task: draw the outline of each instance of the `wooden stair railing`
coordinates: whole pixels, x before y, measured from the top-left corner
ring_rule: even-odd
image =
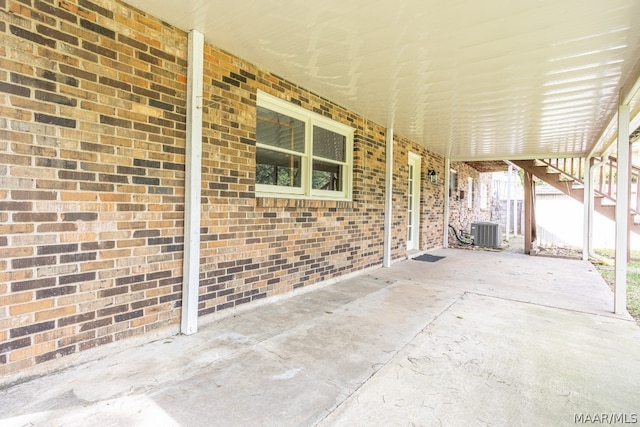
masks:
[[[584,199],[584,170],[591,165],[586,165],[584,159],[546,159],[544,160],[526,160],[510,161],[515,165],[529,172],[565,194],[582,203]],[[610,155],[599,169],[599,173],[594,178],[594,209],[609,219],[615,220],[616,188],[615,177],[617,173],[617,159]],[[640,223],[636,220],[640,215],[640,168],[633,165],[631,171],[632,198],[630,202],[630,216],[629,227],[632,232],[640,235]]]

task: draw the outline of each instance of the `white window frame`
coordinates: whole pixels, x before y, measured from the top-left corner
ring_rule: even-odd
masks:
[[[415,165],[413,171],[415,175],[408,174],[408,180],[411,184],[407,191],[407,198],[413,200],[408,200],[408,208],[407,213],[411,212],[412,217],[408,219],[407,230],[411,227],[411,233],[408,233],[407,242],[407,250],[419,250],[421,227],[421,207],[422,165],[422,156],[409,151],[408,160],[408,171],[411,171],[411,165]]]
[[[451,169],[450,168],[449,175],[450,179],[449,180],[449,197],[454,197],[458,195],[458,175],[457,170]]]
[[[486,183],[481,183],[480,186],[480,208],[484,210],[488,209],[488,187]]]
[[[275,112],[289,116],[305,123],[305,144],[304,153],[294,152],[258,142],[256,137],[256,148],[260,148],[287,154],[293,154],[300,157],[301,187],[290,187],[262,184],[256,184],[256,197],[314,199],[352,201],[353,169],[353,150],[354,128],[345,125],[261,91],[257,92],[257,105]],[[313,126],[315,126],[334,132],[345,137],[345,161],[341,162],[321,157],[314,157],[324,162],[343,165],[342,175],[343,186],[342,191],[336,191],[312,189],[313,141]]]
[[[473,179],[472,177],[468,177],[467,182],[467,208],[469,209],[473,209]]]

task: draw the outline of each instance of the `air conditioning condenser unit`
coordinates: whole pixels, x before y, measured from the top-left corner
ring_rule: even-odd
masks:
[[[489,222],[475,222],[471,224],[471,233],[474,239],[473,238],[474,245],[489,247],[500,247],[502,239],[501,235],[502,233],[500,224]]]

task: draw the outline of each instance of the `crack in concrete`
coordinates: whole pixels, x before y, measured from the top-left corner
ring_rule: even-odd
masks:
[[[536,302],[511,298],[472,291],[465,291],[463,295],[469,294],[507,301],[520,303],[534,306],[543,307],[551,309],[555,309],[568,312],[584,314],[596,317],[604,317],[628,322],[635,323],[634,319],[630,317],[629,318],[623,317],[614,313],[595,313],[583,310],[579,310],[565,307],[561,307],[554,305],[538,303]]]

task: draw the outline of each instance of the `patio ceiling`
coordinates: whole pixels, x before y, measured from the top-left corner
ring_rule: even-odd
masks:
[[[270,71],[387,127],[453,160],[489,160],[583,156],[595,149],[598,154],[613,134],[606,131],[616,112],[621,87],[637,82],[640,53],[640,0],[455,0],[447,2],[436,0],[383,1],[379,0],[325,0],[317,3],[300,0],[180,0],[127,0],[132,5],[184,30],[196,29],[204,33],[208,42]],[[632,116],[640,116],[637,95],[632,104]]]

